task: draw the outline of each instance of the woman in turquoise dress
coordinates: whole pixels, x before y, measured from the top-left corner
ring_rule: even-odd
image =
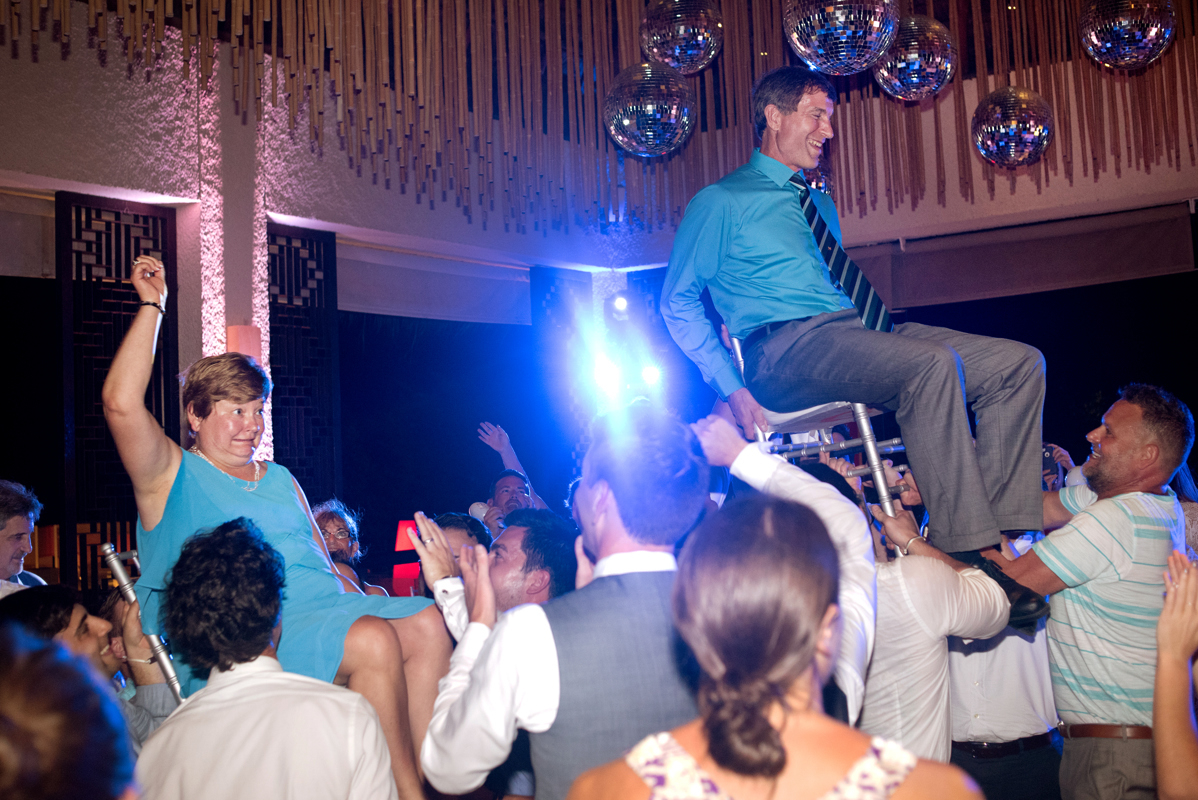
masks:
[[[143,572],[136,586],[146,631],[157,633],[164,585],[187,537],[241,516],[253,519],[287,563],[279,659],[284,669],[342,685],[363,695],[375,708],[386,735],[400,798],[422,797],[416,757],[435,702],[438,681],[447,671],[451,644],[439,611],[422,598],[368,597],[336,573],[301,488],[284,466],[254,459],[263,432],[263,405],[271,390],[269,379],[254,360],[234,352],[202,359],[189,368],[182,395],[194,444],[185,450],[169,439],[145,406],[144,399],[153,368],[154,351],[167,294],[161,262],[143,255],[134,263],[132,282],[143,303],[116,355],[103,389],[104,412],[124,465],[133,482],[138,511],[138,545]],[[202,688],[206,680],[177,662],[185,695]]]

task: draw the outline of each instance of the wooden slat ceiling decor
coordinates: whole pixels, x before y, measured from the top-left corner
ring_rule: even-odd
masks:
[[[619,68],[641,61],[639,30],[643,0],[116,0],[87,0],[87,23],[101,52],[116,44],[132,64],[162,59],[165,26],[178,27],[206,86],[220,38],[230,42],[237,109],[285,104],[293,127],[303,126],[317,149],[326,150],[324,118],[330,115],[350,168],[431,205],[452,203],[471,219],[516,230],[675,226],[693,193],[744,162],[754,146],[749,87],[765,71],[795,60],[781,30],[785,0],[721,0],[726,41],[712,67],[689,79],[700,100],[700,121],[691,139],[676,153],[655,159],[626,158],[608,138],[597,113]],[[1177,38],[1158,62],[1137,73],[1113,73],[1079,53],[1076,30],[1080,0],[905,0],[903,11],[932,14],[956,35],[963,65],[937,102],[905,105],[881,94],[869,72],[835,80],[841,92],[828,166],[842,213],[869,214],[923,202],[932,185],[938,204],[986,202],[1003,176],[980,160],[967,136],[973,108],[967,105],[963,81],[977,74],[980,95],[1011,83],[1035,89],[1054,107],[1058,132],[1042,163],[1027,170],[1037,187],[1052,180],[1098,179],[1101,174],[1194,164],[1198,79],[1195,3],[1179,0]],[[24,29],[36,51],[39,33],[68,36],[71,0],[2,0],[0,39],[10,40],[14,58]],[[957,187],[947,188],[946,150],[956,161]],[[935,146],[924,148],[926,118]],[[1079,131],[1081,150],[1074,148],[1073,129]]]

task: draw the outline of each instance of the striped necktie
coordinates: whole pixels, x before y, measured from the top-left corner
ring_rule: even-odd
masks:
[[[819,250],[827,265],[834,285],[848,296],[866,328],[884,332],[891,332],[893,328],[890,314],[862,271],[847,254],[820,214],[813,199],[810,189],[798,172],[788,179],[798,189],[801,210],[812,231]]]

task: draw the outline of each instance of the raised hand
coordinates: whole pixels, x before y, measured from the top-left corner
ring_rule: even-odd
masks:
[[[1191,662],[1198,648],[1198,566],[1189,562],[1184,554],[1175,550],[1168,560],[1168,570],[1165,574],[1165,597],[1163,609],[1158,621],[1157,640],[1159,657]]]
[[[503,453],[511,448],[510,439],[508,435],[501,426],[494,425],[488,422],[482,422],[478,430],[479,439],[497,452]]]
[[[911,542],[920,537],[918,524],[911,512],[900,510],[902,505],[896,502],[896,517],[890,517],[877,505],[869,505],[869,511],[875,520],[880,523],[888,541],[893,546],[904,552],[908,549]]]
[[[493,505],[488,501],[489,508],[484,516],[482,521],[491,533],[493,538],[497,538],[503,532],[505,517],[505,513],[501,507]]]
[[[825,464],[843,477],[856,494],[860,497],[862,493],[862,489],[863,481],[861,475],[851,476],[848,473],[855,468],[854,464],[846,459],[832,456],[828,453],[822,451],[819,455],[819,462]]]
[[[470,623],[478,622],[493,628],[497,619],[496,600],[494,590],[489,575],[489,557],[486,549],[481,545],[463,545],[460,554],[460,565]]]
[[[421,568],[426,586],[431,587],[440,579],[460,575],[459,567],[453,556],[452,550],[442,529],[422,512],[417,512],[415,516],[416,525],[419,531],[419,536],[409,530],[407,534],[420,558]]]
[[[710,465],[714,466],[729,467],[740,453],[749,445],[736,429],[722,417],[715,415],[709,416],[691,425]]]
[[[135,260],[131,268],[131,280],[134,287],[142,301],[158,303],[164,310],[168,292],[165,281],[165,274],[162,262],[148,255],[142,255]]]
[[[1069,453],[1062,448],[1054,444],[1048,443],[1044,445],[1052,450],[1054,461],[1067,471],[1074,468],[1075,465]]]

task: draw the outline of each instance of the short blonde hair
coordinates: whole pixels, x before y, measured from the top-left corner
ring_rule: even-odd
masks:
[[[182,383],[182,400],[184,409],[191,409],[200,419],[205,418],[211,413],[213,405],[220,400],[227,400],[237,403],[244,403],[259,399],[266,400],[272,391],[272,383],[262,367],[251,357],[234,352],[203,358],[195,362],[179,376]]]

